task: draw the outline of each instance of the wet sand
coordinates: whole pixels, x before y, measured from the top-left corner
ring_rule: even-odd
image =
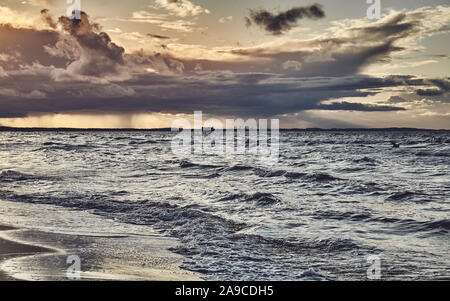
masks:
[[[17,257],[21,257],[26,256],[52,252],[52,250],[36,246],[22,244],[8,240],[4,239],[0,237],[0,262],[3,262],[5,260]],[[4,272],[0,270],[0,281],[13,281],[17,279],[10,277]],[[16,230],[18,229],[6,226],[0,225],[0,231],[7,231]]]
[[[69,256],[79,256],[81,263],[81,280],[88,281],[108,280],[143,281],[172,281],[176,280],[195,281],[202,280],[203,275],[188,271],[182,268],[184,257],[169,250],[178,246],[179,242],[175,239],[162,236],[148,227],[120,223],[88,212],[68,209],[50,205],[30,204],[24,205],[20,203],[11,202],[0,200],[0,280],[12,280],[17,279],[35,281],[67,281],[67,273],[69,265],[67,261]]]
[[[37,232],[30,230],[9,227],[0,225],[0,264],[8,262],[4,271],[0,270],[0,281],[34,280],[43,281],[62,281],[67,280],[65,273],[67,268],[66,264],[67,252],[73,251],[78,247],[82,247],[86,250],[91,251],[80,255],[83,259],[83,265],[86,271],[82,271],[82,280],[89,281],[102,281],[106,280],[119,281],[173,281],[177,280],[192,281],[202,280],[200,275],[180,269],[181,259],[170,252],[164,250],[165,241],[157,237],[151,239],[151,245],[145,248],[152,252],[152,257],[144,261],[133,261],[123,260],[120,254],[102,253],[102,249],[97,246],[90,250],[90,244],[97,244],[104,247],[106,241],[115,244],[121,241],[114,238],[94,237]],[[36,242],[36,237],[32,233],[39,233],[38,237],[43,240],[43,245],[55,247],[55,250],[27,243],[28,239]],[[116,251],[109,246],[106,250],[121,252],[119,245]],[[10,276],[11,270],[13,275],[16,279]]]

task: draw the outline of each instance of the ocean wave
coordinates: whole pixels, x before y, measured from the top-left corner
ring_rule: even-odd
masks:
[[[63,145],[65,144],[54,142],[45,142],[41,145],[48,146],[56,146]]]
[[[401,219],[393,217],[372,217],[365,220],[367,222],[377,222],[403,233],[410,233],[415,234],[421,232],[433,232],[433,234],[448,234],[450,231],[450,220],[447,219],[434,221],[419,221],[411,219]]]
[[[180,162],[179,163],[179,167],[183,169],[193,168],[210,169],[216,169],[221,168],[221,166],[204,164],[193,163],[189,161],[185,160],[184,160]]]
[[[337,142],[334,140],[306,140],[305,139],[304,144],[308,146],[323,145],[335,144]]]
[[[304,271],[300,276],[301,279],[307,281],[327,281],[332,280],[327,277],[328,276],[323,275],[318,272],[315,271],[311,269],[310,270]]]
[[[252,241],[258,245],[265,245],[266,247],[270,247],[278,252],[281,251],[291,252],[295,254],[305,254],[309,252],[322,253],[328,253],[349,251],[353,251],[362,249],[369,250],[374,250],[375,248],[368,246],[364,246],[355,241],[350,239],[334,238],[319,239],[319,238],[314,239],[308,238],[299,239],[295,241],[291,241],[284,239],[264,237],[260,235],[244,234],[238,234],[234,235],[234,239],[244,239]]]
[[[197,179],[212,179],[217,178],[223,176],[219,173],[213,173],[209,174],[199,175],[197,174],[183,175],[184,178]]]
[[[196,167],[199,165],[197,164],[192,163],[189,161],[181,161],[179,164],[180,168],[187,168]]]
[[[421,151],[423,152],[419,152],[415,153],[416,156],[423,157],[450,157],[450,151],[440,151],[442,152],[437,151],[433,152],[431,151],[425,152],[427,151]]]
[[[319,250],[328,253],[332,252],[351,251],[362,249],[364,248],[369,249],[374,249],[374,248],[361,245],[355,241],[350,239],[332,238],[326,239],[319,239],[312,242],[310,247],[314,250]]]
[[[320,182],[335,181],[341,180],[343,179],[324,173],[316,173],[312,174],[293,172],[289,172],[285,174],[285,177],[292,179],[306,179]]]
[[[315,174],[310,174],[306,176],[306,178],[321,182],[324,181],[324,182],[331,181],[338,181],[343,179],[324,173],[317,173]]]
[[[233,165],[235,166],[228,167],[223,170],[226,172],[243,171],[255,170],[255,167],[243,165]]]
[[[279,177],[284,176],[287,172],[288,171],[282,170],[277,170],[273,171],[260,169],[255,169],[255,174],[261,177],[266,178]]]
[[[318,210],[313,214],[313,218],[320,220],[327,219],[336,220],[361,221],[368,220],[372,218],[372,215],[369,213],[346,212],[332,211],[324,211]]]
[[[365,171],[366,169],[366,167],[361,166],[359,167],[350,167],[337,169],[338,172],[347,173],[351,173]]]
[[[34,176],[15,171],[11,170],[5,170],[0,173],[0,182],[10,182],[25,181],[29,180],[36,179]]]
[[[233,201],[237,201],[245,203],[253,203],[260,207],[264,207],[282,203],[282,201],[277,198],[273,195],[269,193],[262,193],[258,192],[256,193],[251,195],[245,194],[233,194],[229,196],[220,199],[219,202]]]
[[[450,229],[450,220],[426,221],[423,222],[410,219],[401,219],[389,217],[376,217],[369,213],[342,212],[332,211],[316,211],[313,216],[315,219],[322,220],[326,219],[351,221],[360,222],[375,222],[390,226],[398,231],[413,233],[431,231],[435,231],[447,233]]]
[[[138,141],[134,140],[127,143],[130,145],[137,145],[154,144],[158,144],[158,142],[153,140],[142,140]]]
[[[386,199],[389,201],[402,201],[409,200],[415,197],[420,196],[424,196],[424,194],[423,193],[407,191],[403,191],[405,192],[397,192],[391,195]]]
[[[210,212],[204,211],[202,206],[182,206],[164,202],[146,201],[119,201],[101,197],[81,202],[79,197],[72,196],[61,198],[26,196],[21,195],[15,199],[22,202],[44,203],[85,210],[98,215],[107,217],[125,223],[151,226],[155,229],[180,240],[180,245],[170,250],[186,257],[183,268],[203,273],[210,281],[219,279],[226,280],[247,279],[248,275],[269,275],[267,279],[302,279],[308,275],[303,274],[293,275],[292,271],[301,269],[302,261],[292,261],[291,266],[283,260],[300,255],[310,255],[352,252],[359,250],[373,250],[372,247],[365,246],[349,239],[334,238],[320,239],[296,237],[292,239],[284,238],[273,238],[255,234],[241,233],[246,229],[250,229],[251,225],[246,223],[225,218]],[[262,202],[261,205],[278,203],[280,201],[270,194],[257,193],[252,195],[230,195],[227,200],[242,200],[248,202]],[[274,275],[270,272],[277,267],[287,272]],[[228,254],[225,259],[222,254]],[[235,262],[243,263],[237,266]]]
[[[348,144],[351,144],[363,146],[370,145],[380,144],[384,143],[384,141],[380,141],[367,139],[355,139],[357,140],[349,141]],[[334,143],[336,143],[335,141]]]
[[[442,137],[431,137],[433,138],[428,138],[426,141],[426,142],[436,144],[446,144],[450,143],[450,138]]]
[[[252,171],[258,176],[264,178],[268,178],[285,177],[289,179],[300,179],[311,180],[319,182],[334,181],[341,180],[343,179],[324,173],[315,173],[311,174],[299,172],[291,172],[284,170],[270,170],[244,165],[234,165],[236,166],[229,167],[222,169],[222,172],[250,171]],[[193,164],[188,161],[187,166],[191,167],[190,164]]]
[[[427,229],[442,229],[448,231],[446,232],[450,231],[450,220],[446,219],[444,220],[434,221],[422,223]]]
[[[285,170],[266,170],[258,168],[249,168],[254,170],[256,175],[264,178],[285,177],[292,180],[298,179],[302,179],[315,181],[320,182],[334,181],[343,180],[343,179],[336,177],[326,173],[314,173],[310,174],[301,172],[289,172]]]
[[[394,221],[394,228],[399,231],[404,232],[412,233],[425,232],[433,232],[434,235],[439,234],[446,234],[450,233],[450,220],[446,219],[445,220],[431,221],[418,221],[409,219],[411,220],[400,220]]]
[[[366,156],[367,157],[365,157],[358,159],[354,159],[353,162],[356,163],[362,163],[367,164],[374,165],[378,163],[379,163],[376,159],[370,158]]]
[[[77,151],[87,149],[92,149],[96,147],[94,145],[86,144],[67,144],[52,142],[46,142],[42,144],[45,147],[37,149],[36,151],[40,151],[45,150],[43,151],[52,150],[73,151]]]

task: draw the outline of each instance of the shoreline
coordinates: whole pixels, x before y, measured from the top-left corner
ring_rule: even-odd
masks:
[[[22,239],[22,235],[28,236],[28,229],[0,225],[0,282],[7,281],[66,281],[66,258],[74,248],[60,249],[61,246],[51,247],[45,241],[42,246],[35,243],[28,243],[26,239]],[[108,268],[104,266],[100,270],[97,264],[102,261],[114,260],[111,258],[95,258],[87,268],[81,271],[81,281],[198,281],[202,281],[201,275],[179,268],[182,262],[180,258],[170,252],[162,252],[162,246],[155,246],[156,253],[149,263],[142,262],[116,263]],[[84,236],[69,235],[64,239],[77,240]],[[51,237],[60,239],[62,237],[55,234],[45,233]],[[153,242],[157,243],[159,239],[155,237]],[[135,274],[135,270],[140,270],[140,274]],[[87,247],[83,244],[78,247]],[[82,259],[94,259],[89,257]],[[17,242],[14,237],[18,237]]]
[[[15,242],[12,240],[6,239],[0,235],[0,264],[10,259],[36,255],[56,252],[53,250],[34,245]],[[4,270],[0,270],[0,281],[20,281],[20,280],[8,275]],[[0,232],[17,231],[21,229],[8,226],[0,225]]]
[[[0,200],[0,269],[0,281],[67,281],[67,273],[69,265],[67,261],[69,256],[78,256],[81,260],[81,281],[203,281],[203,274],[190,271],[182,267],[184,259],[181,255],[174,253],[169,249],[176,247],[179,243],[176,239],[162,236],[147,226],[132,225],[118,222],[104,217],[87,212],[74,210],[46,204],[29,204],[25,206],[21,203]]]

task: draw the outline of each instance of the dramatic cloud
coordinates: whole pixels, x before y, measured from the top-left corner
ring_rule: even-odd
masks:
[[[445,106],[450,86],[448,78],[430,78],[408,75],[377,76],[364,74],[365,67],[390,63],[394,54],[407,53],[413,43],[442,29],[438,21],[447,16],[448,10],[432,9],[411,13],[395,12],[375,23],[356,22],[349,25],[334,24],[329,33],[305,40],[280,37],[269,42],[251,47],[196,48],[193,55],[189,54],[190,45],[180,45],[174,38],[166,49],[126,51],[83,12],[81,20],[71,20],[65,17],[54,20],[48,10],[43,10],[39,18],[42,25],[26,27],[0,23],[0,119],[59,113],[84,114],[131,114],[136,113],[191,114],[196,109],[215,116],[235,116],[252,118],[282,116],[326,111],[331,112],[389,112],[401,114],[405,110],[412,110],[417,102],[426,115],[429,106]],[[136,33],[136,38],[159,44],[170,36]],[[154,17],[141,14],[141,21]],[[119,30],[120,34],[131,35]]]
[[[288,70],[300,71],[302,66],[302,64],[300,62],[296,61],[287,61],[282,64],[283,69]]]
[[[0,77],[6,77],[9,75],[4,71],[3,67],[0,66]]]
[[[223,17],[219,19],[219,23],[226,24],[224,23],[228,23],[232,21],[233,21],[233,16],[229,16],[227,17]]]
[[[403,98],[399,96],[391,96],[388,100],[387,102],[390,103],[394,103],[396,104],[401,103],[405,103],[408,101]]]
[[[74,38],[76,44],[71,44],[80,52],[79,59],[71,63],[67,68],[66,72],[57,75],[57,79],[61,80],[66,78],[70,78],[74,75],[93,77],[112,76],[126,76],[127,71],[124,67],[124,48],[120,47],[113,43],[108,35],[104,32],[100,32],[100,26],[95,23],[91,23],[87,14],[81,11],[81,20],[76,19],[72,20],[64,16],[59,18],[58,22],[62,27],[64,31]],[[70,40],[67,44],[67,40],[59,40],[70,48]],[[57,43],[56,47],[61,46]]]
[[[44,22],[45,23],[51,28],[56,30],[57,24],[53,19],[48,9],[44,9],[42,10],[41,11],[41,17]]]
[[[308,110],[328,110],[383,111],[397,111],[403,108],[395,106],[376,105],[334,101],[329,105],[321,102],[331,99],[348,98],[362,98],[376,94],[379,87],[402,87],[412,80],[410,84],[423,85],[424,81],[416,78],[392,77],[384,79],[365,77],[297,79],[293,78],[281,78],[272,74],[246,74],[234,75],[229,73],[207,72],[193,76],[164,76],[154,73],[147,73],[123,82],[98,85],[94,86],[88,83],[69,83],[63,82],[55,83],[50,87],[42,86],[38,81],[24,88],[19,83],[25,81],[30,82],[30,75],[22,72],[10,75],[11,78],[0,79],[0,85],[12,80],[15,84],[9,86],[15,91],[19,91],[23,95],[37,89],[46,94],[46,98],[28,98],[17,102],[15,97],[4,97],[1,106],[2,117],[21,116],[34,113],[92,111],[113,112],[160,112],[176,114],[190,114],[194,108],[217,116],[268,117]],[[44,69],[39,71],[39,78],[45,82],[52,82]]]
[[[31,28],[16,28],[9,24],[0,24],[0,57],[1,65],[6,69],[13,69],[17,68],[21,65],[28,65],[37,62],[47,65],[63,66],[66,60],[56,59],[48,53],[46,53],[43,49],[45,45],[55,45],[59,38],[58,32],[47,30],[39,30]]]
[[[178,32],[182,32],[187,33],[202,29],[197,27],[195,22],[187,20],[178,20],[180,19],[175,20],[171,19],[170,16],[165,15],[161,14],[156,14],[145,11],[137,11],[132,13],[132,17],[125,19],[119,19],[117,20],[128,22],[140,23],[144,23],[153,25],[158,26],[163,30],[172,30]]]
[[[345,111],[359,111],[372,112],[393,111],[405,111],[405,108],[391,106],[371,105],[358,103],[342,102],[334,102],[334,103],[323,105],[318,105],[316,109],[322,110]]]
[[[421,96],[440,96],[444,94],[444,92],[440,90],[434,89],[429,89],[423,90],[425,89],[418,89],[417,92],[418,95]]]
[[[305,7],[296,7],[280,13],[274,14],[268,11],[263,9],[250,11],[250,16],[246,18],[247,27],[253,23],[263,28],[268,32],[274,35],[280,35],[285,32],[290,30],[294,26],[296,26],[298,20],[306,18],[311,19],[319,19],[325,17],[325,14],[322,8],[319,4],[315,4]]]
[[[43,6],[47,7],[52,6],[55,4],[56,0],[30,0],[31,4],[38,6]]]
[[[211,12],[207,9],[206,9],[187,0],[156,0],[157,7],[165,8],[167,10],[171,13],[180,17],[195,16],[202,14],[208,14]]]
[[[431,99],[444,102],[450,102],[450,82],[449,78],[445,79],[437,79],[429,80],[428,82],[431,86],[435,86],[433,88],[429,89],[420,89],[416,90],[417,95],[420,96],[427,97],[431,97]]]
[[[333,22],[334,26],[329,29],[329,35],[321,35],[320,37],[307,40],[285,39],[281,38],[273,42],[249,48],[233,49],[229,53],[242,57],[245,61],[233,66],[235,71],[251,66],[253,70],[267,70],[267,65],[271,66],[271,72],[296,72],[298,76],[342,76],[354,74],[363,71],[367,66],[391,64],[393,55],[402,53],[413,52],[420,47],[417,43],[425,37],[440,33],[444,22],[450,22],[450,8],[439,7],[435,9],[421,9],[408,13],[392,13],[376,23],[361,20]],[[301,72],[291,66],[294,61],[301,65]]]

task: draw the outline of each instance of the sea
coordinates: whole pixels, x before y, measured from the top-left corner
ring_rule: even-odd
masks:
[[[174,242],[166,249],[182,258],[181,269],[199,274],[203,280],[318,280],[322,281],[345,280],[450,280],[450,131],[415,130],[411,129],[349,130],[310,130],[280,131],[279,158],[277,164],[265,165],[254,157],[243,154],[226,155],[185,153],[174,154],[171,143],[176,134],[169,131],[109,130],[0,130],[0,200],[13,203],[24,211],[17,225],[58,233],[64,228],[78,235],[86,235],[97,230],[97,225],[88,218],[82,219],[83,214],[89,213],[111,222],[105,231],[112,234],[155,233]],[[62,212],[70,212],[70,218],[61,223]],[[134,249],[139,250],[140,238],[131,241]]]

